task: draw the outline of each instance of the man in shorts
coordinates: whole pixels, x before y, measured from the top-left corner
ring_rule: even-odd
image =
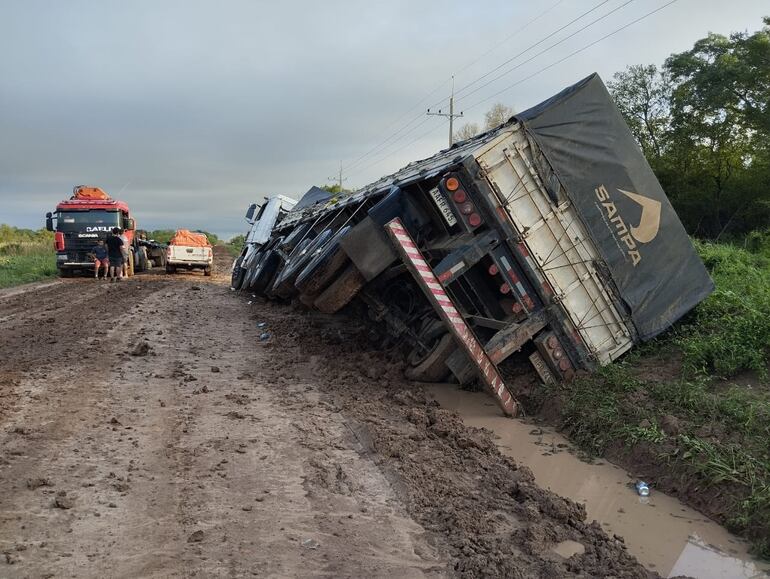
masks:
[[[105,268],[102,279],[106,279],[108,275],[109,266],[108,249],[103,239],[97,239],[97,245],[91,250],[94,257],[94,265],[95,279],[99,279],[99,272],[101,268]]]
[[[122,278],[123,255],[122,250],[124,244],[122,239],[120,237],[120,229],[116,227],[112,229],[112,235],[108,236],[106,240],[107,250],[108,248],[109,270],[113,282]]]

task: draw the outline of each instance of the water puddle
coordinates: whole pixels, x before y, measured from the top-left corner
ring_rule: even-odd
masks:
[[[653,489],[649,497],[639,497],[632,486],[633,479],[623,470],[602,460],[592,465],[582,461],[568,451],[569,443],[564,437],[550,429],[503,417],[495,403],[485,394],[462,391],[454,385],[428,385],[427,390],[444,408],[457,411],[468,425],[487,428],[496,435],[500,451],[532,469],[539,485],[585,505],[590,520],[596,519],[608,533],[622,535],[628,548],[644,565],[666,577],[687,575],[701,579],[723,578],[748,579],[770,578],[770,564],[756,561],[748,553],[747,543],[679,501]],[[553,551],[566,558],[580,552],[582,544],[558,544]]]
[[[567,559],[575,555],[579,555],[584,553],[585,549],[584,545],[578,542],[570,540],[566,540],[554,546],[552,549],[555,553],[566,559]]]

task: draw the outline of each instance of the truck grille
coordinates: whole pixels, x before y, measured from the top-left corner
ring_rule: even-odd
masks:
[[[65,251],[68,257],[68,261],[80,261],[78,262],[88,261],[87,255],[89,254],[99,238],[79,238],[77,232],[64,232],[65,244]]]

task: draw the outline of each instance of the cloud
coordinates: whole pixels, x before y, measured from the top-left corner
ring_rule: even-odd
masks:
[[[434,118],[409,134],[425,109],[448,95],[450,75],[516,30],[545,7],[496,0],[482,5],[460,1],[279,3],[241,0],[87,1],[28,0],[4,5],[0,34],[0,221],[31,227],[39,226],[43,215],[79,183],[95,184],[130,203],[139,223],[150,227],[181,226],[231,232],[243,228],[242,213],[251,201],[275,193],[297,196],[335,174],[340,160],[354,160],[412,118],[405,136],[357,164],[346,185],[363,185],[445,145],[447,128]],[[722,31],[759,25],[762,6],[752,1],[730,10],[729,21],[716,10],[693,16],[674,7],[658,18],[523,85],[497,99],[522,110],[596,69],[606,77],[629,63],[658,62],[671,51],[685,49],[711,26]],[[586,1],[560,5],[550,16],[516,35],[457,77],[458,87],[532,43],[592,5]],[[478,95],[483,97],[590,40],[643,12],[632,5],[603,23]],[[480,120],[486,107],[468,111],[467,120]],[[681,22],[689,22],[688,34],[682,33]],[[458,109],[473,104],[459,99]]]

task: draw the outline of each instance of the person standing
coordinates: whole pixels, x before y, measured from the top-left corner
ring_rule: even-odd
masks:
[[[129,246],[128,239],[126,235],[124,230],[120,229],[119,232],[119,236],[123,242],[123,247],[122,245],[121,252],[123,257],[123,261],[122,270],[123,277],[128,277],[129,257],[128,253],[129,251]]]
[[[101,268],[105,268],[102,279],[106,279],[109,272],[109,268],[108,249],[103,239],[98,239],[97,244],[92,251],[94,258],[94,265],[95,279],[99,279],[99,272]]]
[[[117,279],[122,279],[123,257],[122,251],[124,243],[120,236],[120,229],[116,227],[112,229],[112,235],[108,236],[106,240],[107,250],[108,248],[109,270],[113,283]]]

